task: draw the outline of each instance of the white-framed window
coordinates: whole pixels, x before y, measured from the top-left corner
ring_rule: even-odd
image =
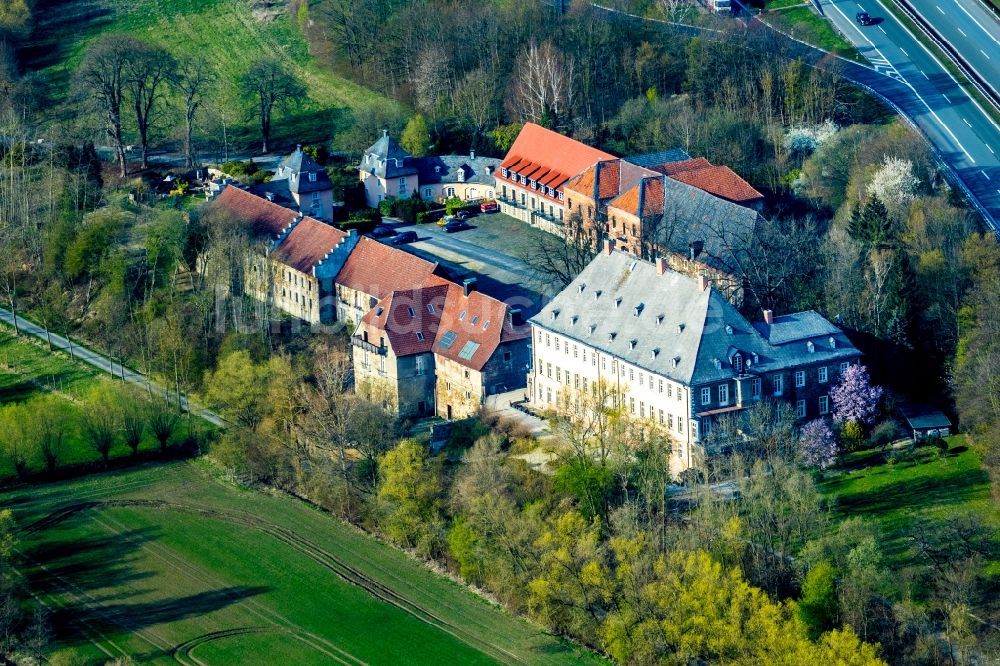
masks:
[[[727,405],[729,401],[729,388],[728,384],[722,384],[718,388],[719,401],[720,405]]]
[[[677,432],[681,434],[683,434],[684,431],[683,426],[683,417],[678,416],[677,421]]]
[[[421,376],[425,374],[426,367],[425,364],[426,363],[425,358],[418,356],[415,360],[416,371],[416,375]]]
[[[697,421],[691,421],[691,430],[692,438],[696,440],[698,439],[699,431],[699,425]]]
[[[317,173],[315,172],[309,172],[308,176],[309,182],[317,182]]]
[[[753,398],[761,398],[762,384],[761,379],[758,377],[756,377],[751,380],[751,394]]]
[[[448,187],[446,190],[446,195],[449,197],[454,197],[455,195],[455,188],[453,187]]]
[[[508,177],[509,173],[508,169],[506,168],[501,168],[502,176],[507,177]]]
[[[406,178],[405,176],[403,177],[399,177],[398,181],[398,185],[400,190],[404,190],[406,187]]]
[[[319,192],[316,192],[312,193],[312,205],[315,207],[320,205],[321,199],[320,194]]]
[[[386,370],[386,356],[380,354],[379,359],[380,357],[380,372],[385,374]]]
[[[806,400],[796,400],[796,414],[797,418],[805,418],[806,414]]]
[[[635,400],[634,398],[630,398],[630,410],[633,415],[636,413],[635,404]]]
[[[780,373],[772,377],[772,383],[773,393],[775,396],[779,396],[783,394],[783,377]]]
[[[424,188],[424,199],[428,199],[432,198],[433,192],[432,188]]]
[[[738,374],[743,374],[743,359],[742,354],[736,353],[733,357],[732,363],[734,371]]]
[[[818,368],[818,379],[819,383],[827,383],[828,379],[828,368],[825,366]]]
[[[659,378],[658,383],[658,391],[661,395],[664,391],[664,387],[663,380]]]
[[[825,415],[829,413],[829,400],[828,396],[819,396],[819,412],[821,415]]]
[[[795,372],[795,387],[801,387],[805,386],[805,370],[799,370]]]
[[[842,374],[848,370],[850,363],[848,362],[842,362],[840,365],[840,370],[841,374]]]

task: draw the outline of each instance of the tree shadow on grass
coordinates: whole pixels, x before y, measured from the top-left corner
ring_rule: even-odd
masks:
[[[901,509],[921,509],[935,506],[956,505],[971,500],[987,481],[986,473],[980,469],[967,469],[916,479],[901,479],[897,482],[858,492],[841,495],[837,500],[837,507],[843,513],[855,515],[859,513],[878,514]]]

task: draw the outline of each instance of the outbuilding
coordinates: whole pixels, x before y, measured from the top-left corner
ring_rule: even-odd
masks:
[[[910,430],[913,441],[918,441],[930,437],[944,437],[952,434],[952,424],[950,420],[943,412],[930,406],[919,404],[910,404],[899,408]]]

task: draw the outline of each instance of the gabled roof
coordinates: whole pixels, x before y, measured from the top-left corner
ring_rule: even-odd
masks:
[[[686,171],[697,170],[713,166],[710,161],[703,157],[692,158],[670,163],[663,164],[652,167],[655,170],[669,176]]]
[[[704,168],[682,171],[671,176],[671,178],[688,184],[727,200],[737,203],[747,203],[757,201],[763,198],[763,195],[727,166],[712,166]]]
[[[330,253],[341,244],[348,234],[340,230],[318,221],[310,217],[303,217],[282,241],[273,254],[274,259],[300,272],[308,273]]]
[[[210,204],[210,208],[221,208],[228,211],[237,219],[249,224],[255,237],[266,236],[273,239],[279,236],[298,218],[299,214],[275,203],[270,202],[263,198],[234,186],[229,185]]]
[[[301,194],[332,189],[332,184],[325,169],[320,166],[310,157],[302,151],[300,144],[295,151],[281,161],[272,180],[287,180],[290,192]]]
[[[368,237],[362,237],[335,279],[336,283],[380,299],[397,290],[409,289],[422,284],[434,273],[438,265],[415,256],[398,248],[387,245]]]
[[[642,178],[622,194],[611,201],[608,205],[624,212],[642,217],[662,215],[664,208],[664,194],[663,177],[657,175]],[[642,211],[639,212],[640,200],[642,204]]]
[[[613,160],[614,156],[533,123],[526,123],[501,164],[501,167],[515,170],[519,174],[549,187],[559,188],[568,180],[596,162],[603,160]]]
[[[657,175],[656,172],[621,159],[596,162],[566,183],[564,188],[584,195],[590,198],[594,198],[594,190],[595,178],[598,182],[598,200],[605,201],[615,198],[632,187],[643,177]]]
[[[447,282],[432,275],[425,283],[414,288],[395,291],[382,299],[362,318],[357,335],[363,335],[367,331],[371,340],[382,334],[387,338],[387,343],[397,357],[430,352],[436,336],[449,287]]]
[[[734,375],[733,358],[737,352],[752,362],[753,372],[767,372],[821,361],[857,358],[860,354],[838,328],[835,347],[827,349],[817,345],[810,351],[801,343],[801,349],[773,345],[733,307],[726,297],[709,285],[703,289],[699,281],[669,270],[660,274],[654,265],[619,251],[600,253],[576,278],[530,321],[535,325],[581,342],[644,369],[689,385],[695,385],[727,379]]]
[[[446,299],[433,349],[435,353],[472,369],[481,370],[501,343],[530,337],[530,327],[527,323],[514,327],[509,316],[510,308],[504,303],[478,291],[471,291],[467,297],[462,287],[449,282]]]
[[[696,259],[712,267],[731,273],[737,273],[738,264],[736,255],[752,251],[759,215],[755,210],[717,197],[695,187],[666,177],[645,178],[644,210],[649,219],[643,220],[647,240],[659,249],[687,255],[692,248],[696,248]],[[635,214],[639,199],[639,184],[609,203],[608,207]]]
[[[792,314],[774,317],[770,325],[763,321],[755,323],[757,330],[772,344],[778,345],[841,333],[840,329],[817,312],[810,310]]]

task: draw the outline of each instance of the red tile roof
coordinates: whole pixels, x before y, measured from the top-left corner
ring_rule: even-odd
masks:
[[[224,189],[218,197],[211,202],[210,207],[229,211],[236,219],[249,223],[254,235],[275,237],[280,235],[293,221],[299,217],[299,213],[283,207],[237,187],[230,185]]]
[[[713,166],[710,161],[703,157],[688,159],[652,167],[654,170],[669,176],[686,171],[701,169]]]
[[[285,238],[274,253],[274,259],[300,272],[308,273],[342,242],[348,236],[345,232],[318,221],[310,217],[304,217]]]
[[[614,160],[614,156],[532,123],[526,123],[500,166],[514,171],[545,186],[559,188],[568,180],[596,162],[603,160]]]
[[[504,303],[475,290],[465,297],[463,288],[457,285],[449,284],[447,297],[433,348],[434,353],[476,370],[482,369],[501,343],[530,337],[530,326],[525,322],[517,327],[513,327],[509,313],[510,308]],[[453,337],[451,344],[446,341]]]
[[[411,289],[395,291],[378,302],[362,319],[357,334],[362,335],[367,332],[372,343],[384,334],[396,356],[430,352],[434,342],[450,283],[431,275],[425,284]]]
[[[674,179],[685,183],[724,199],[737,203],[743,203],[757,200],[763,198],[763,195],[728,167],[724,166],[712,166],[704,168],[680,172],[669,176]]]
[[[427,278],[433,274],[438,265],[396,248],[367,237],[362,237],[352,252],[335,279],[336,283],[372,296],[381,299],[398,290],[412,289],[416,285],[422,285]]]
[[[640,186],[644,186],[643,199],[643,212],[639,217],[662,214],[664,209],[664,190],[662,176],[644,178],[620,196],[608,203],[608,208],[614,208],[633,215],[638,215],[638,210]]]

